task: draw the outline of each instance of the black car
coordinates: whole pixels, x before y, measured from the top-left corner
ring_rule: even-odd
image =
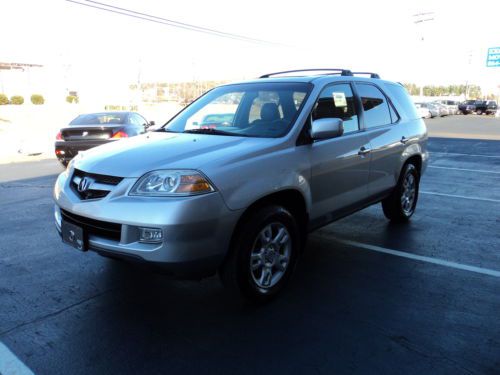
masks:
[[[130,137],[145,133],[148,127],[154,125],[154,122],[149,122],[140,114],[133,112],[103,112],[99,113],[81,114],[69,123],[69,126],[62,128],[56,136],[55,149],[56,156],[61,163],[66,166],[71,159],[80,152],[103,144],[121,139]]]
[[[497,104],[495,101],[491,100],[477,100],[475,103],[475,110],[476,114],[480,115],[484,113],[485,114],[494,114],[497,110]]]
[[[476,105],[476,101],[474,100],[469,100],[462,102],[458,107],[459,112],[460,112],[465,115],[475,112],[476,108],[475,103]]]

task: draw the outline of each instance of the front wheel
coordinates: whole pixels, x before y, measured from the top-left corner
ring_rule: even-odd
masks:
[[[219,275],[224,285],[234,292],[253,302],[261,303],[269,300],[278,294],[284,287],[290,278],[296,263],[300,247],[300,235],[296,221],[289,211],[280,206],[267,206],[254,211],[239,227],[238,231],[235,235],[230,253],[220,270]]]
[[[396,222],[404,222],[408,221],[415,211],[418,198],[420,176],[415,164],[409,163],[404,167],[399,179],[398,183],[389,197],[385,198],[382,202],[382,206],[384,214],[389,220]]]

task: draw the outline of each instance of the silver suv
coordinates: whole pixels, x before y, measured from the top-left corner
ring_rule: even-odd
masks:
[[[95,148],[78,155],[58,178],[54,190],[56,227],[65,242],[82,251],[91,250],[105,256],[154,264],[173,276],[202,277],[218,273],[224,284],[250,300],[264,301],[276,295],[290,279],[309,232],[380,201],[385,216],[394,221],[407,221],[416,209],[420,179],[428,160],[426,127],[402,85],[380,79],[377,74],[356,73],[343,69],[309,69],[268,74],[256,80],[216,87],[188,106],[162,127],[146,134]]]

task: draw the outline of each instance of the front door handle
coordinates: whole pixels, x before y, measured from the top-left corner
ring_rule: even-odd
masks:
[[[402,144],[405,144],[410,140],[408,139],[404,136],[403,135],[400,141]]]
[[[358,155],[363,156],[364,156],[371,152],[371,150],[363,146],[359,149],[358,154]]]

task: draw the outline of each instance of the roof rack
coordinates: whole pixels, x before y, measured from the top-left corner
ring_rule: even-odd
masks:
[[[261,76],[258,78],[268,78],[272,76],[290,73],[305,72],[325,71],[332,72],[326,74],[339,74],[342,76],[352,76],[353,74],[350,70],[346,69],[330,68],[318,69],[320,68],[316,69],[305,69],[291,70],[278,72],[270,73]]]
[[[370,75],[370,78],[379,79],[380,79],[380,78],[379,74],[371,72],[352,72],[353,75],[359,74],[362,75]]]

